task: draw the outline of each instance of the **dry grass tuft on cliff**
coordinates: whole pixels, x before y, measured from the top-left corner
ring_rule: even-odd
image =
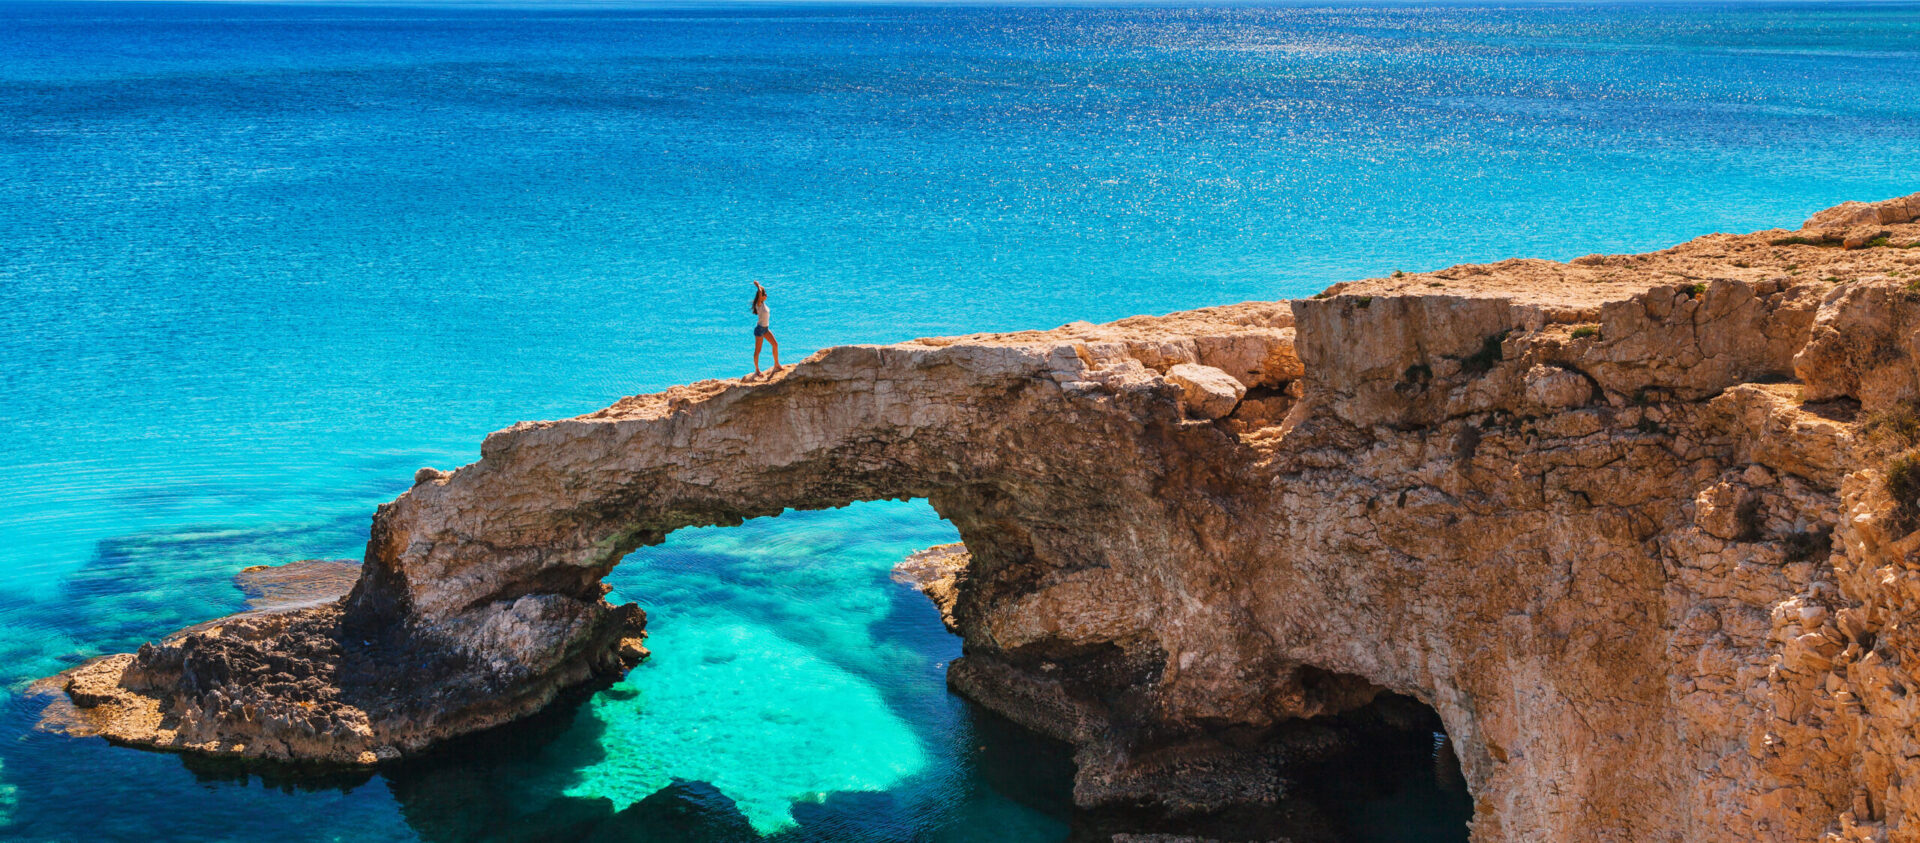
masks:
[[[1898,534],[1912,533],[1920,524],[1920,453],[1910,451],[1899,455],[1890,460],[1885,470],[1884,488],[1895,505],[1892,522]]]
[[[1869,443],[1889,451],[1900,451],[1920,445],[1920,403],[1910,400],[1896,402],[1885,409],[1870,415],[1861,428]]]

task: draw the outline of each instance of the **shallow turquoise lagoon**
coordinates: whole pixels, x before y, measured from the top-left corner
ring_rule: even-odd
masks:
[[[614,588],[651,611],[655,660],[534,722],[375,775],[315,777],[121,750],[35,731],[31,679],[241,606],[231,575],[251,564],[359,556],[373,506],[402,492],[416,467],[471,462],[484,433],[522,419],[577,415],[629,394],[749,368],[749,279],[767,282],[787,359],[832,344],[1053,325],[1236,301],[1301,296],[1342,279],[1520,255],[1558,258],[1656,248],[1708,231],[1790,226],[1821,206],[1920,190],[1920,5],[1911,3],[905,6],[891,5],[415,6],[0,2],[0,810],[0,838],[27,840],[437,840],[523,839],[1060,840],[1097,826],[1067,809],[1067,759],[946,694],[941,673],[958,648],[922,599],[886,576],[905,553],[954,536],[923,502],[876,503],[677,534],[614,571]],[[1358,840],[1461,839],[1454,802],[1433,782],[1402,787],[1354,770],[1329,808]]]

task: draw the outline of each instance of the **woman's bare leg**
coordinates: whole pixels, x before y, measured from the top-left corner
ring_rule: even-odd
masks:
[[[755,339],[753,355],[754,365],[754,374],[757,376],[761,374],[760,361],[761,348],[765,337],[756,334]],[[777,359],[777,350],[776,352],[776,361]]]
[[[779,348],[777,340],[769,330],[765,337],[771,347],[773,360],[773,371],[777,371],[782,368],[779,358]]]

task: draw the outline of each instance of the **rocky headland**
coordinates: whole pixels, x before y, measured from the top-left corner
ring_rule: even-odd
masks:
[[[522,423],[487,437],[480,461],[451,472],[422,469],[412,489],[378,510],[358,582],[341,601],[249,611],[74,669],[58,679],[88,728],[123,744],[212,754],[370,764],[533,713],[566,688],[644,658],[644,613],[606,602],[601,578],[628,553],[678,529],[864,500],[926,497],[965,541],[902,572],[934,596],[965,645],[948,678],[959,693],[1077,748],[1076,801],[1083,805],[1152,804],[1195,810],[1278,797],[1270,745],[1294,725],[1358,712],[1390,693],[1424,702],[1442,719],[1475,802],[1474,840],[1920,840],[1920,641],[1910,624],[1920,613],[1920,195],[1826,210],[1799,229],[1708,236],[1653,254],[1511,261],[1340,284],[1315,297],[1016,333],[825,349],[770,381],[708,381],[632,398],[573,420]]]

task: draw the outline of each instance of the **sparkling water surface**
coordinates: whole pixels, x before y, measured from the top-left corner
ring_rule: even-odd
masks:
[[[359,555],[373,506],[403,491],[415,468],[471,462],[484,433],[519,420],[586,413],[623,395],[750,369],[749,279],[766,282],[788,363],[826,345],[1030,327],[1308,293],[1342,279],[1521,255],[1557,258],[1657,248],[1708,231],[1791,226],[1821,206],[1920,190],[1920,4],[1089,6],[699,5],[564,8],[0,2],[0,686],[0,838],[31,840],[743,839],[1058,840],[1071,834],[1063,758],[945,693],[942,670],[958,649],[921,598],[886,576],[907,552],[955,537],[924,503],[878,503],[681,533],[632,557],[609,579],[651,612],[655,658],[622,681],[522,728],[374,775],[300,776],[124,750],[36,731],[30,680],[242,606],[230,576],[247,565]],[[1341,802],[1354,840],[1461,839],[1457,821],[1419,795],[1386,791]]]

